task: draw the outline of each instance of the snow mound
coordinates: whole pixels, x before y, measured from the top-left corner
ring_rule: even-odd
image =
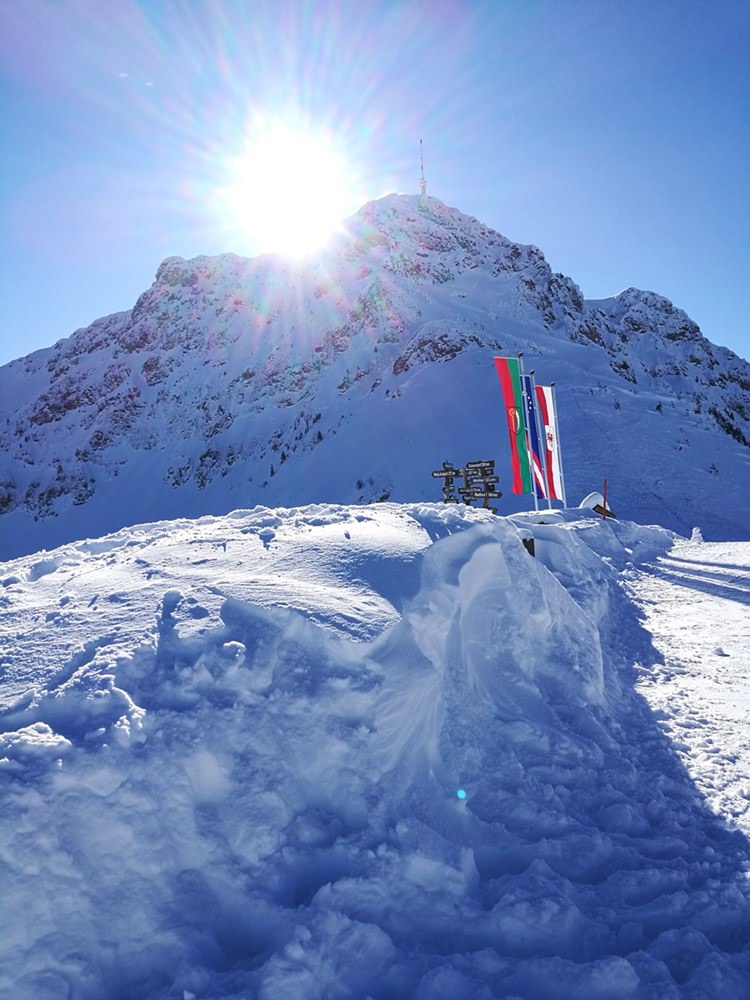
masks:
[[[601,521],[585,510],[509,520],[438,505],[238,511],[229,517],[144,526],[5,565],[2,574],[5,635],[30,639],[24,647],[10,644],[1,668],[13,693],[0,716],[0,852],[3,859],[0,992],[21,1000],[210,997],[306,998],[522,998],[545,1000],[741,996],[750,976],[750,900],[744,873],[748,842],[709,811],[644,701],[635,693],[630,665],[649,640],[619,581],[621,571],[670,548],[668,532]],[[531,530],[539,558],[531,558],[521,541]]]

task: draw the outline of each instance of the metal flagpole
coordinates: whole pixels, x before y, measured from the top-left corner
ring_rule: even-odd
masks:
[[[534,419],[536,426],[536,435],[539,443],[540,457],[545,487],[544,490],[548,504],[548,509],[552,510],[550,483],[547,467],[547,459],[546,436],[541,433],[538,416],[538,409],[536,403],[536,392],[535,371],[531,370],[529,374],[532,390],[532,410]]]
[[[558,460],[560,471],[560,475],[562,494],[563,506],[567,507],[564,473],[563,466],[561,441],[559,431],[557,411],[556,386],[553,381],[551,387],[554,412],[553,411],[554,431],[558,455]]]
[[[526,426],[528,407],[525,382],[525,372],[523,362],[523,352],[519,352],[518,358],[521,381],[522,395],[524,406],[523,418],[526,431],[525,438],[530,474],[535,513],[539,511],[537,492],[534,471],[533,457],[531,453],[529,432]]]

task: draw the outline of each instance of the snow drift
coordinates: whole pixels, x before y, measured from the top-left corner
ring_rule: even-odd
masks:
[[[634,692],[632,666],[650,642],[621,586],[619,572],[669,549],[672,537],[662,529],[599,521],[585,511],[501,519],[472,509],[387,504],[366,508],[325,506],[236,512],[228,517],[145,525],[1,566],[3,624],[0,849],[3,864],[0,990],[18,1000],[255,997],[269,999],[517,997],[544,1000],[741,996],[750,980],[750,901],[746,877],[747,839],[709,811],[643,699]],[[520,538],[531,530],[538,558],[530,558]]]

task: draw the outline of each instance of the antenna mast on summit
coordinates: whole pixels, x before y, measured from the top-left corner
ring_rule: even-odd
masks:
[[[420,137],[420,192],[422,196],[426,195],[427,187],[424,171],[423,148],[423,142]]]

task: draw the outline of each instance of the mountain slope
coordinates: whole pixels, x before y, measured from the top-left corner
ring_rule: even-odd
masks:
[[[440,496],[430,472],[446,458],[458,465],[475,458],[496,458],[504,513],[529,506],[530,499],[509,495],[507,442],[492,354],[522,352],[541,383],[556,381],[569,501],[574,503],[608,477],[613,507],[627,516],[687,531],[698,523],[707,537],[750,537],[739,515],[750,480],[750,364],[709,342],[685,314],[659,295],[630,289],[611,299],[587,302],[571,279],[552,273],[539,249],[519,245],[434,199],[393,195],[363,207],[328,251],[299,264],[268,256],[250,260],[232,256],[166,259],[132,310],[101,319],[50,348],[0,368],[0,500],[3,558],[143,520],[223,511],[255,504],[433,499]]]

